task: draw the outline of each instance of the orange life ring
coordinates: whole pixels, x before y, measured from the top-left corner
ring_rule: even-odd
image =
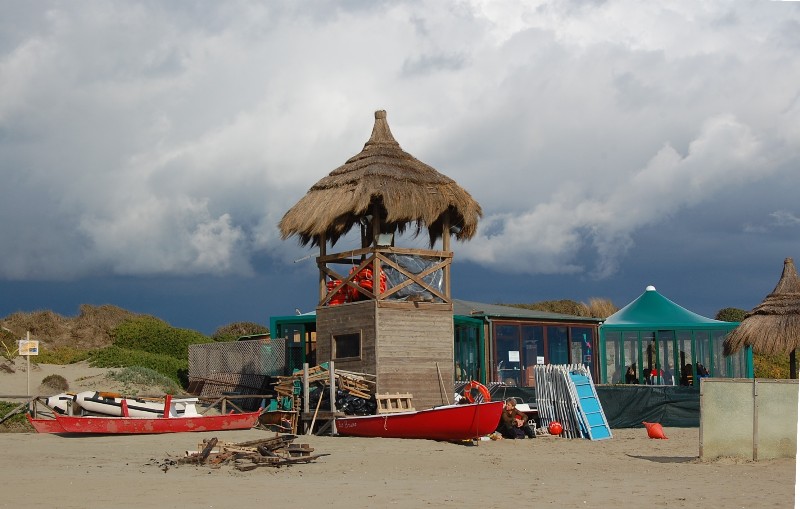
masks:
[[[471,403],[475,403],[475,398],[472,394],[472,389],[477,389],[479,393],[483,396],[483,402],[491,402],[491,397],[488,388],[479,382],[474,380],[465,386],[463,393],[464,397]]]

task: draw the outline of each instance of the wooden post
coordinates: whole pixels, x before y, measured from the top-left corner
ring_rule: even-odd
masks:
[[[308,377],[309,367],[308,363],[303,363],[303,375],[302,379],[303,391],[303,411],[306,415],[309,411],[309,386]]]
[[[450,214],[449,210],[445,214],[443,220],[442,243],[442,250],[446,253],[450,251]],[[443,292],[449,302],[451,300],[451,266],[452,260],[444,266],[443,277]]]
[[[330,375],[329,384],[329,394],[331,415],[331,419],[330,423],[331,427],[331,434],[336,436],[337,432],[335,419],[336,409],[335,403],[336,399],[336,383],[335,374],[334,361],[330,360],[329,363],[329,377]]]
[[[319,302],[323,302],[327,295],[327,289],[326,278],[325,274],[323,270],[319,270]],[[324,233],[319,236],[319,249],[320,257],[324,257],[326,254],[326,238]],[[320,263],[318,258],[318,268]]]
[[[321,404],[323,398],[322,389],[320,389],[320,393],[316,408],[309,427],[306,432],[306,435],[312,435],[316,419],[318,415]]]
[[[26,361],[27,365],[26,369],[27,385],[27,390],[26,395],[30,396],[30,353],[29,355],[30,347],[30,333],[29,329],[26,333],[26,339],[28,346],[26,351],[28,352],[26,356]]]
[[[448,406],[450,404],[449,400],[449,396],[445,387],[438,362],[435,363],[441,388],[442,392],[446,399],[445,400]]]

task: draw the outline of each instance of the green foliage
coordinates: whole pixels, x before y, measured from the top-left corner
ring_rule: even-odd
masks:
[[[115,344],[110,347],[95,351],[90,356],[90,365],[97,367],[111,368],[120,367],[146,367],[164,375],[182,385],[188,385],[188,357],[181,359],[168,355],[140,350],[123,348]]]
[[[188,345],[214,342],[210,338],[194,330],[174,328],[163,321],[149,316],[143,316],[126,320],[114,329],[112,333],[113,341],[113,346],[123,349],[132,350],[139,350],[153,354],[160,354],[183,360],[188,359]]]
[[[211,336],[213,340],[218,342],[229,341],[234,341],[243,336],[248,336],[258,334],[269,334],[270,332],[269,328],[253,322],[235,322],[218,328]]]
[[[158,387],[166,394],[176,395],[183,392],[181,386],[172,378],[152,369],[140,366],[132,366],[116,371],[109,372],[107,376],[112,379],[123,383],[127,388],[135,385],[139,385],[151,387]],[[131,389],[126,389],[124,394],[131,394],[135,391]]]
[[[789,355],[783,355],[769,356],[754,353],[754,374],[755,378],[784,379],[790,379]]]
[[[4,421],[0,426],[0,432],[7,432],[11,431],[16,432],[24,432],[33,431],[32,427],[28,422],[25,416],[26,412],[24,407],[13,416]],[[0,401],[0,417],[4,417],[19,406],[19,402],[14,402]]]
[[[0,355],[8,361],[11,362],[18,356],[19,351],[15,339],[13,342],[4,338],[0,340]]]
[[[719,310],[716,315],[714,319],[730,322],[741,322],[745,317],[747,311],[737,308],[730,307]]]
[[[63,346],[51,350],[47,349],[40,349],[37,361],[38,363],[47,364],[65,365],[83,361],[89,358],[91,352],[88,350],[81,350],[73,347]]]

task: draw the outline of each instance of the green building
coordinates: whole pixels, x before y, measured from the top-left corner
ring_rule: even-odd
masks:
[[[727,334],[738,326],[739,322],[727,322],[706,318],[682,307],[663,296],[652,286],[648,286],[645,292],[632,302],[606,319],[600,327],[599,336],[601,365],[600,382],[609,384],[632,383],[658,385],[699,386],[699,378],[706,376],[728,378],[753,378],[753,361],[752,350],[748,348],[728,357],[723,356],[723,344]]]

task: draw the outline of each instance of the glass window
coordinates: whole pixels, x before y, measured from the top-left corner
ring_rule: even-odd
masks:
[[[674,343],[675,331],[671,330],[660,330],[658,333],[658,354],[655,369],[655,378],[653,383],[657,385],[676,385],[675,373],[674,348]]]
[[[620,368],[620,382],[635,384],[640,383],[643,379],[644,368],[640,359],[640,354],[639,335],[637,330],[623,333],[623,340],[621,361]]]
[[[565,326],[547,326],[547,344],[549,364],[569,364],[568,328]]]
[[[652,331],[641,331],[641,340],[644,358],[642,360],[644,364],[643,375],[644,382],[651,386],[654,382],[654,371],[656,367],[658,354],[658,349],[655,340],[655,333]]]
[[[695,385],[696,376],[694,372],[692,359],[694,358],[694,352],[692,346],[692,335],[691,331],[677,331],[677,338],[678,359],[677,364],[679,375],[679,385],[687,386],[691,386]]]
[[[463,325],[457,325],[455,331],[456,339],[454,347],[454,376],[456,381],[480,380],[479,349],[479,332],[477,326]]]
[[[732,377],[727,360],[723,354],[723,344],[727,331],[719,330],[711,330],[712,340],[712,361],[713,370],[710,376],[721,377]]]
[[[520,385],[521,360],[520,351],[520,329],[519,325],[496,324],[495,328],[496,348],[496,363],[497,377],[498,381],[503,382],[509,385]]]
[[[333,344],[334,348],[333,357],[335,359],[360,358],[361,354],[361,333],[351,333],[349,334],[333,335]]]
[[[706,331],[695,331],[695,343],[696,349],[695,366],[695,373],[698,378],[709,376],[712,365],[712,354],[713,348],[709,333]],[[695,383],[699,385],[699,381]]]
[[[622,348],[621,333],[617,332],[607,332],[604,336],[605,360],[605,369],[606,367],[605,377],[601,383],[620,383],[624,382],[625,365],[622,356]]]
[[[593,365],[593,352],[592,343],[593,345],[592,329],[584,327],[570,327],[572,363],[581,364],[591,369]]]
[[[524,386],[531,386],[535,385],[533,374],[533,366],[545,363],[544,338],[544,327],[540,325],[521,325],[523,346],[522,373],[523,377],[521,383]]]

